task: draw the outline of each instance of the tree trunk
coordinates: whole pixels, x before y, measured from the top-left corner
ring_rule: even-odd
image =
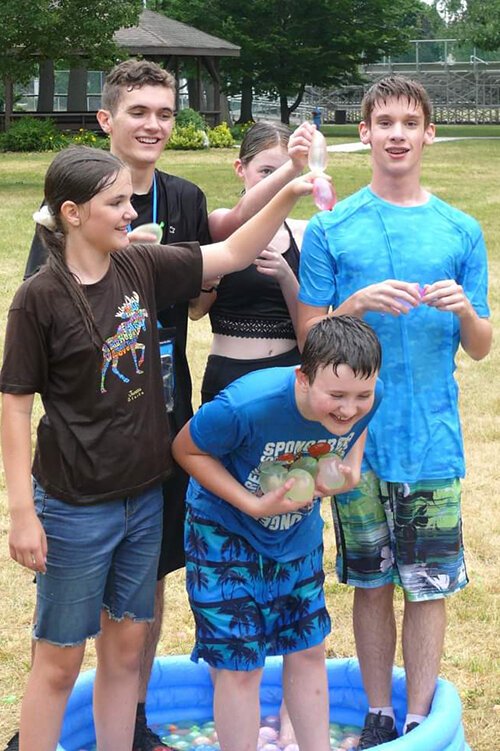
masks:
[[[290,116],[298,107],[302,101],[305,90],[305,84],[302,84],[300,88],[296,98],[291,106],[288,106],[288,99],[286,94],[280,93],[280,108],[281,122],[285,124],[289,125],[290,120]]]
[[[241,90],[241,101],[240,116],[236,124],[242,124],[254,121],[252,112],[253,94],[253,89],[251,77],[244,77],[242,81]]]
[[[87,112],[87,68],[83,65],[71,67],[69,75],[67,103],[67,112]]]
[[[54,65],[52,60],[41,60],[39,67],[39,91],[37,105],[37,112],[53,112],[55,83],[54,72]]]
[[[288,105],[288,100],[286,94],[280,94],[279,100],[280,102],[280,112],[281,122],[284,124],[289,125],[290,115],[290,111]]]
[[[188,94],[188,99],[189,107],[194,110],[198,112],[200,95],[199,90],[199,82],[197,77],[190,76],[187,78]]]
[[[12,119],[13,105],[13,81],[9,76],[5,76],[4,79],[5,104],[4,125],[4,130],[7,131],[10,127]]]
[[[220,101],[221,121],[226,123],[231,126],[233,123],[228,101],[227,96],[221,93],[220,97]]]

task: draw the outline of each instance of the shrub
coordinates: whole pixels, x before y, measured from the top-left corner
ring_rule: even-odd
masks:
[[[1,135],[0,142],[0,149],[3,151],[48,151],[60,149],[67,145],[69,141],[67,137],[57,129],[54,122],[48,118],[42,119],[38,119],[30,117],[23,117],[18,120],[14,121],[9,130]]]
[[[223,123],[208,131],[209,146],[215,148],[230,148],[234,142],[231,132],[227,123]]]
[[[249,122],[234,125],[230,128],[233,139],[239,143],[241,142],[247,130],[253,125],[254,125],[254,121],[247,121]]]
[[[186,108],[179,110],[176,116],[176,125],[183,128],[190,125],[195,127],[196,129],[205,131],[207,127],[206,121],[201,114],[191,108]]]
[[[208,146],[207,140],[207,136],[204,130],[197,129],[194,125],[188,125],[184,127],[180,127],[176,124],[174,128],[170,139],[167,145],[167,149],[182,150],[197,150],[202,149]]]
[[[68,137],[72,144],[89,146],[91,147],[109,149],[109,143],[108,139],[102,136],[99,136],[92,132],[81,127],[76,134],[70,134]]]

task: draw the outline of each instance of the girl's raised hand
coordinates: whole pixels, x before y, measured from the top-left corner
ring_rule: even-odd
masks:
[[[315,130],[315,126],[309,122],[303,122],[291,135],[288,144],[288,154],[296,169],[302,170],[307,167],[309,151],[311,144],[313,134]]]

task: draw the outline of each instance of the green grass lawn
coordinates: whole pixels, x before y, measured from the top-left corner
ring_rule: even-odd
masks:
[[[462,697],[467,738],[474,751],[490,751],[500,748],[500,699],[498,691],[499,643],[498,613],[499,585],[498,551],[500,547],[500,475],[498,471],[500,396],[498,387],[500,366],[498,345],[486,360],[477,364],[461,354],[457,364],[468,466],[463,495],[464,526],[470,586],[449,601],[449,621],[441,674],[455,683]],[[453,142],[433,145],[426,153],[422,183],[443,199],[476,216],[484,227],[490,262],[492,320],[496,327],[500,312],[500,140]],[[19,707],[30,659],[30,624],[34,595],[30,574],[9,560],[7,541],[8,524],[3,482],[0,488],[0,598],[2,605],[0,624],[0,746],[17,726]],[[52,158],[50,154],[3,154],[0,163],[0,327],[3,333],[8,306],[22,276],[34,227],[31,215],[41,202],[44,171]],[[209,209],[235,204],[241,187],[230,168],[237,152],[231,150],[192,152],[166,152],[159,167],[197,182],[207,194]],[[352,590],[337,585],[334,574],[334,544],[328,510],[325,504],[327,597],[334,628],[326,643],[330,657],[355,654],[350,619]],[[184,590],[182,571],[168,577],[166,614],[160,654],[188,653],[192,646],[193,626]],[[368,152],[330,155],[329,169],[341,199],[369,181],[370,167]],[[211,335],[205,320],[190,326],[189,356],[194,380],[195,407]],[[294,216],[308,218],[316,211],[311,199],[303,199],[294,211]],[[90,646],[86,666],[94,664],[94,649]],[[355,129],[339,136],[354,141]],[[397,607],[400,616],[403,604],[398,596]],[[445,135],[445,125],[437,130],[440,135]],[[396,661],[401,664],[400,650]]]

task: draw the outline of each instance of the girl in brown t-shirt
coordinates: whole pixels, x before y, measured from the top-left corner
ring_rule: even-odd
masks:
[[[21,709],[20,748],[53,751],[58,739],[65,705],[83,659],[86,639],[98,635],[94,707],[98,745],[104,748],[131,748],[137,695],[139,661],[146,622],[152,618],[161,527],[161,480],[169,474],[170,461],[168,428],[163,399],[156,320],[158,308],[197,296],[204,280],[247,267],[275,233],[299,196],[312,192],[310,177],[294,179],[258,214],[225,241],[201,248],[196,242],[180,246],[130,245],[129,225],[136,215],[130,203],[132,188],[129,170],[113,155],[96,149],[75,146],[57,154],[46,174],[44,207],[33,216],[49,255],[48,264],[19,288],[9,311],[0,389],[3,393],[2,444],[11,520],[9,542],[12,559],[37,573],[37,616],[33,634],[37,642],[34,661]],[[39,425],[34,461],[31,468],[31,414],[34,394],[40,392],[45,412]]]

